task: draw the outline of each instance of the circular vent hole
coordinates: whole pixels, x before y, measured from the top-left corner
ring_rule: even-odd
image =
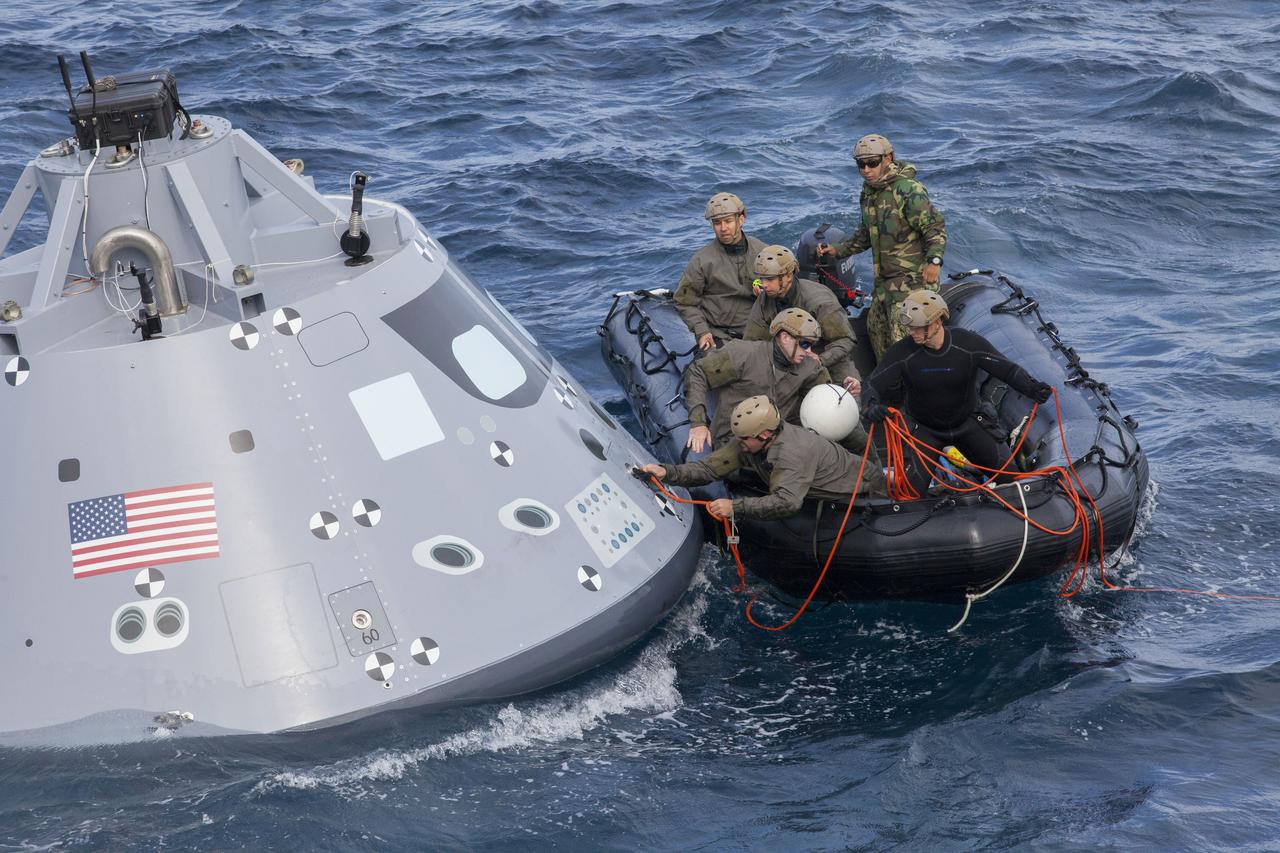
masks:
[[[517,522],[526,527],[534,529],[544,529],[550,527],[553,522],[548,512],[540,507],[532,505],[522,505],[515,510],[514,516]]]
[[[585,429],[579,429],[580,438],[589,451],[600,460],[606,460],[605,448],[598,438]]]
[[[589,400],[592,409],[605,425],[612,429],[617,429],[617,425],[602,407],[596,404],[594,400]]]
[[[174,603],[166,603],[157,610],[155,618],[156,629],[165,637],[173,637],[181,631],[184,623],[184,615],[182,609]]]
[[[122,612],[116,621],[116,634],[124,642],[134,642],[143,634],[146,624],[146,616],[137,608],[131,607]]]
[[[463,545],[455,543],[445,543],[434,546],[431,550],[431,557],[439,563],[452,568],[465,568],[472,565],[475,560],[475,555],[470,549]]]

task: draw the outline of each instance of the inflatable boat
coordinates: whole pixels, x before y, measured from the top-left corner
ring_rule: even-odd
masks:
[[[747,571],[791,595],[809,595],[826,566],[816,598],[953,600],[991,590],[994,586],[1046,576],[1073,564],[1082,568],[1082,554],[1110,553],[1128,542],[1149,477],[1147,462],[1136,437],[1137,421],[1119,412],[1107,385],[1092,377],[1035,300],[1007,277],[987,269],[954,274],[941,290],[950,308],[949,327],[964,327],[984,336],[1009,358],[1056,389],[1057,403],[1042,405],[1028,422],[1033,403],[994,377],[979,373],[980,414],[993,432],[1013,438],[1021,471],[1048,470],[1055,472],[963,492],[935,487],[919,499],[860,498],[845,517],[849,505],[810,499],[797,515],[781,520],[737,519],[741,556]],[[631,403],[643,439],[663,462],[679,463],[701,455],[687,452],[688,418],[682,394],[682,376],[697,350],[666,290],[617,293],[600,330],[605,361]],[[762,484],[717,484],[692,491],[700,499],[761,493]],[[869,347],[856,354],[864,375],[874,367]],[[864,315],[850,318],[860,344],[866,340]]]

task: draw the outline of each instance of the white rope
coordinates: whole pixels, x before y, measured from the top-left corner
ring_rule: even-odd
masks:
[[[342,256],[346,253],[340,252],[324,257],[278,262],[254,263],[247,265],[256,270],[263,267],[287,266],[317,263]],[[173,263],[174,267],[181,268],[199,265],[208,267],[216,263],[229,262],[230,258],[215,262],[208,262],[202,259],[185,262]],[[340,221],[335,220],[331,227]],[[335,240],[338,237],[335,231]]]
[[[1016,489],[1022,505],[1024,524],[1024,530],[1021,548],[1017,558],[1007,572],[993,585],[981,593],[966,593],[964,610],[958,622],[948,629],[948,633],[955,632],[964,625],[970,613],[972,604],[993,593],[1011,577],[1019,566],[1025,554],[1029,536],[1030,521],[1024,493],[1025,486],[1017,482]]]
[[[144,219],[147,229],[151,230],[149,211],[148,180],[143,151],[142,131],[138,132],[138,144],[137,155],[139,160],[140,172],[142,179],[144,207]]]
[[[302,264],[315,263],[340,257],[346,253],[340,252],[321,258],[306,260],[279,262],[258,263],[249,265],[255,269],[264,267],[279,266],[286,266]]]
[[[107,303],[112,310],[131,320],[133,319],[133,314],[142,304],[141,293],[136,304],[130,306],[128,298],[119,283],[120,277],[123,272],[123,266],[117,261],[113,276],[109,279],[104,276],[102,292]],[[119,300],[119,306],[112,300],[111,293],[113,288]]]

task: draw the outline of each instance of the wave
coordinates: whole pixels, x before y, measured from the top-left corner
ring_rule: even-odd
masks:
[[[715,557],[707,550],[691,588],[658,633],[621,672],[592,677],[586,686],[556,691],[555,695],[531,701],[510,703],[500,709],[491,721],[425,746],[408,749],[377,750],[373,754],[305,770],[276,771],[255,785],[250,796],[263,796],[282,789],[307,790],[326,789],[348,797],[359,797],[368,792],[368,785],[405,778],[423,763],[448,760],[477,754],[528,750],[584,738],[589,734],[608,725],[613,718],[660,715],[677,710],[682,704],[674,655],[687,644],[709,640],[701,622],[708,606],[709,585],[705,568]]]

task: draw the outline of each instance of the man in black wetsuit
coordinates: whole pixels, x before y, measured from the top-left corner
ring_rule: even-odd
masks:
[[[1053,387],[1032,377],[1026,371],[1003,356],[982,336],[965,328],[946,328],[942,322],[950,313],[940,294],[927,290],[911,291],[899,308],[897,320],[910,334],[889,347],[863,388],[862,409],[867,420],[882,421],[888,416],[887,404],[899,405],[905,395],[904,412],[914,435],[939,450],[952,444],[971,461],[989,469],[1000,469],[1009,454],[1009,448],[1003,446],[975,420],[977,401],[976,373],[980,369],[1009,384],[1014,390],[1041,404],[1049,399]],[[929,484],[930,472],[916,469],[910,479],[918,491]]]

